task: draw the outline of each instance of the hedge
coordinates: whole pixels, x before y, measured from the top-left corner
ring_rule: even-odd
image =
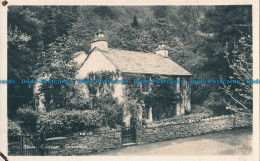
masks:
[[[18,125],[14,122],[10,120],[8,120],[8,140],[11,141],[19,141],[20,137],[22,133],[20,126]]]
[[[23,121],[23,127],[24,125],[27,129],[28,130],[32,132],[36,132],[36,126],[37,120],[39,116],[39,113],[37,111],[27,108],[22,108],[17,110],[17,115],[19,120]]]
[[[37,133],[41,133],[46,132],[46,133],[55,135],[59,134],[63,135],[65,134],[74,133],[80,131],[91,131],[96,128],[100,127],[102,122],[102,118],[98,112],[99,111],[93,110],[72,110],[70,111],[62,109],[58,109],[50,112],[41,114],[39,117],[37,121]]]

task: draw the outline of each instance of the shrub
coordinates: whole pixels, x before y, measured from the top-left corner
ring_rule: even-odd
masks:
[[[100,127],[102,120],[102,118],[96,110],[72,110],[70,111],[62,109],[58,109],[44,114],[40,116],[37,122],[37,132],[40,133],[44,132],[54,134],[68,134],[74,132],[90,130],[92,130],[98,127]]]
[[[209,115],[213,115],[213,111],[207,107],[198,105],[192,105],[192,106],[191,110],[192,108],[191,114],[200,113],[208,113]]]
[[[121,106],[117,104],[107,104],[109,105],[104,105],[102,106],[107,106],[98,111],[102,116],[102,126],[108,126],[115,129],[116,125],[121,125],[123,120],[123,113],[122,106]]]
[[[203,105],[209,109],[212,110],[214,115],[222,115],[228,114],[232,113],[228,110],[226,110],[226,105],[223,100],[221,93],[215,92],[213,92],[209,94],[209,98],[203,102]]]
[[[102,122],[102,118],[98,112],[99,111],[93,110],[82,110],[84,111],[77,110],[73,110],[66,113],[65,114],[65,125],[70,128],[70,129],[74,131],[89,130],[95,129],[96,127],[100,127]]]
[[[64,131],[65,127],[66,128],[64,124],[64,115],[66,111],[67,110],[59,109],[46,113],[42,113],[42,115],[40,115],[37,121],[37,132],[39,133],[43,133],[44,131],[48,133],[58,133]]]
[[[19,120],[23,121],[23,126],[28,130],[32,132],[36,132],[36,127],[37,119],[39,116],[38,112],[34,110],[27,108],[20,108],[19,110],[18,108],[17,115]]]
[[[191,89],[192,87],[191,94],[191,100],[192,104],[197,104],[202,105],[204,101],[208,99],[208,97],[211,92],[215,92],[216,91],[215,87],[209,84],[201,84],[199,85],[195,84],[191,84]]]
[[[11,141],[19,141],[20,137],[21,133],[22,134],[20,126],[18,125],[14,122],[10,120],[8,120],[8,140]]]
[[[93,108],[97,109],[99,113],[102,117],[102,126],[110,126],[111,128],[115,128],[115,125],[119,124],[123,124],[122,123],[123,116],[122,118],[123,113],[122,108],[123,107],[120,103],[119,105],[117,98],[114,98],[110,93],[106,93],[101,97],[96,97],[95,100],[96,102],[94,107]]]

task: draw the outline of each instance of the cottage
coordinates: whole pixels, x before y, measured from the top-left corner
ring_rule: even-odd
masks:
[[[136,75],[135,79],[133,82],[137,84],[135,87],[140,88],[139,92],[143,95],[149,95],[153,93],[154,84],[160,85],[161,84],[168,84],[173,87],[171,93],[173,93],[170,103],[171,103],[169,110],[165,112],[168,114],[173,111],[174,115],[179,116],[191,111],[190,97],[191,93],[190,84],[188,80],[192,75],[191,74],[168,57],[168,46],[164,43],[160,44],[154,53],[147,53],[109,48],[107,38],[103,32],[99,31],[94,36],[94,38],[91,42],[91,52],[88,54],[81,52],[75,53],[73,60],[77,64],[78,68],[76,79],[80,80],[80,88],[86,95],[88,98],[88,91],[86,86],[82,83],[89,73],[101,72],[105,71],[118,73],[117,80],[123,80],[126,75]],[[149,122],[153,121],[161,110],[154,111],[153,108],[154,104],[151,103],[146,105],[145,109],[139,109],[139,119],[143,119]],[[118,83],[114,85],[114,90],[113,97],[118,99],[119,103],[123,102],[127,99],[124,95],[125,90],[129,84]],[[44,95],[39,92],[39,83],[34,88],[34,92],[36,96],[37,103],[36,108],[39,111],[46,111],[44,104]],[[124,118],[123,119],[126,126],[130,126],[131,115],[125,110]],[[161,76],[167,79],[161,80],[157,80],[158,76]],[[164,101],[164,93],[160,100],[160,101]],[[141,76],[146,79],[142,79],[137,75]],[[39,78],[46,78],[46,75]]]
[[[108,47],[108,42],[106,37],[103,32],[97,32],[94,38],[91,43],[91,51],[87,58],[81,65],[78,71],[77,79],[84,79],[91,72],[107,71],[116,72],[120,73],[118,79],[123,79],[124,75],[139,74],[144,75],[147,80],[153,81],[152,78],[156,78],[156,76],[164,76],[176,81],[172,84],[170,84],[176,88],[174,88],[175,97],[180,97],[180,99],[174,103],[175,109],[175,115],[182,115],[191,111],[190,96],[191,93],[189,81],[187,81],[191,74],[168,57],[168,47],[163,43],[156,49],[155,53],[148,53],[115,49]],[[128,84],[117,84],[115,87],[114,97],[117,97],[120,103],[126,98],[123,97],[123,92],[127,85]],[[146,119],[148,121],[153,121],[153,111],[152,106],[140,110],[140,115],[139,119],[142,118]],[[153,92],[153,83],[141,83],[140,88],[141,88],[140,92],[145,95]],[[124,122],[129,126],[131,117],[130,115],[124,117]],[[183,82],[181,83],[175,83],[177,82]]]

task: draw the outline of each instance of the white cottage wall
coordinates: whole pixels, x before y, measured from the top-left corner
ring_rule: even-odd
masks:
[[[89,56],[85,63],[82,66],[78,71],[77,75],[76,73],[76,78],[79,79],[84,79],[88,74],[88,73],[92,72],[109,71],[114,72],[116,71],[116,67],[99,51],[98,50],[94,50]]]
[[[116,68],[117,69],[101,52],[97,50],[94,50],[86,61],[83,65],[78,71],[77,75],[76,76],[77,79],[83,79],[89,74],[87,73],[104,71],[116,72]],[[122,103],[123,101],[123,96],[125,85],[123,84],[115,84],[115,92],[113,95],[114,98],[118,98],[119,103]],[[130,124],[130,121],[131,115],[124,115],[123,121],[124,121],[127,126],[131,125]],[[120,80],[123,79],[122,75],[118,78],[116,79]]]

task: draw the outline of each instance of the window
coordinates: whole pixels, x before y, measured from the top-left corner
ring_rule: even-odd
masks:
[[[149,94],[151,91],[151,83],[143,83],[145,84],[141,84],[141,92],[144,94]]]
[[[140,86],[140,89],[141,93],[145,94],[149,94],[151,91],[151,76],[146,77],[148,78],[146,82],[145,80]]]
[[[142,92],[149,92],[149,84],[147,83],[143,84],[142,83],[142,87],[141,85]]]

